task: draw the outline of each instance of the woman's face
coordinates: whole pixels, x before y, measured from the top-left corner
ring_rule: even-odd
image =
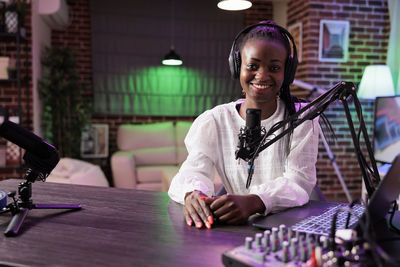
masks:
[[[259,39],[255,38],[247,41],[242,49],[241,56],[240,83],[246,94],[246,100],[256,104],[262,104],[268,102],[275,101],[282,85],[284,78],[284,74],[285,64],[287,56],[287,51],[281,42],[264,39]]]

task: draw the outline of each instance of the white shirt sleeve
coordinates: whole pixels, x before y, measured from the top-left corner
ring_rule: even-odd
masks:
[[[216,159],[215,150],[217,143],[217,135],[215,122],[211,113],[207,111],[200,115],[193,123],[185,139],[185,144],[188,151],[188,157],[183,163],[179,171],[172,181],[168,193],[171,199],[179,203],[184,204],[184,198],[186,193],[196,190],[198,190],[209,196],[214,195],[214,185],[215,167],[214,163]]]

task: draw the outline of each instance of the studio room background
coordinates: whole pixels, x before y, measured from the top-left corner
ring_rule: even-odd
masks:
[[[331,1],[303,0],[271,1],[261,0],[253,1],[253,7],[245,11],[231,12],[217,9],[215,1],[154,0],[145,2],[122,0],[74,0],[66,1],[69,9],[69,25],[56,29],[43,29],[34,18],[37,1],[31,0],[31,8],[25,18],[27,57],[24,73],[28,81],[19,98],[16,83],[0,83],[0,101],[12,110],[18,108],[21,113],[21,125],[41,135],[40,118],[40,98],[37,93],[37,82],[40,78],[40,46],[70,47],[76,50],[80,80],[87,85],[81,93],[93,108],[89,118],[92,123],[107,124],[109,128],[108,156],[101,158],[89,158],[84,160],[100,165],[111,184],[110,157],[116,150],[116,133],[118,125],[125,123],[143,123],[180,120],[191,121],[203,111],[221,103],[232,101],[240,97],[241,90],[238,82],[230,78],[227,58],[234,38],[244,26],[268,19],[275,20],[283,26],[291,26],[300,23],[302,31],[301,60],[295,78],[319,88],[328,89],[340,81],[350,81],[358,85],[366,65],[386,64],[389,43],[390,25],[388,1],[349,0]],[[352,197],[359,197],[361,193],[361,174],[354,152],[343,108],[339,102],[329,107],[326,113],[336,133],[337,141],[330,146]],[[318,57],[320,26],[321,19],[350,22],[348,58],[341,62],[321,62]],[[324,146],[321,142],[317,168],[318,184],[329,201],[346,201],[345,196]],[[161,66],[161,60],[169,50],[172,44],[184,60],[183,66],[173,68]],[[372,140],[373,112],[373,100],[362,100],[363,114]],[[16,167],[2,167],[0,171],[0,180],[21,175]],[[17,53],[15,42],[1,43],[1,50],[13,55]],[[294,85],[291,92],[295,95],[306,99],[311,93]],[[39,48],[34,48],[35,36],[50,36],[41,39]],[[350,106],[354,115],[354,107]]]

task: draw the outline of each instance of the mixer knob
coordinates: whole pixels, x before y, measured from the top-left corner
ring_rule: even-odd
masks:
[[[270,230],[266,230],[265,232],[264,230],[264,238],[265,242],[264,240],[265,247],[267,250],[270,246],[270,240],[271,232]]]
[[[294,237],[291,239],[290,248],[290,252],[291,256],[293,259],[297,257],[298,255],[298,239]]]
[[[285,239],[286,233],[286,229],[287,229],[286,225],[282,224],[279,226],[279,230],[278,235],[280,243],[282,243]]]
[[[246,237],[245,240],[245,247],[247,250],[251,250],[252,248],[253,238],[251,237]]]
[[[282,258],[283,262],[287,263],[288,262],[290,261],[289,252],[289,242],[287,241],[283,241],[282,244],[282,251],[283,249]]]
[[[257,233],[255,236],[255,244],[256,248],[261,248],[262,246],[262,240],[263,234],[261,233]]]

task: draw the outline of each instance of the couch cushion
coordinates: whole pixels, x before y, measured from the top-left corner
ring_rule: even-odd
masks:
[[[158,191],[162,191],[162,184],[160,183],[150,183],[140,184],[140,183],[136,185],[136,189],[139,190],[143,190]]]
[[[142,124],[138,125],[128,124],[124,124],[119,126],[117,136],[117,143],[119,150],[133,150],[145,148],[171,147],[176,145],[175,129],[174,128],[173,122],[159,122],[161,123]]]
[[[184,147],[185,146],[184,142],[184,138],[185,138],[192,124],[192,122],[189,122],[179,121],[177,122],[176,123],[176,142],[178,147],[180,146]]]
[[[177,150],[177,163],[179,164],[183,163],[186,159],[188,155],[188,153],[186,147],[178,147]]]
[[[182,163],[187,157],[188,153],[184,143],[184,140],[192,124],[192,122],[177,121],[176,125],[177,151],[177,163]]]
[[[177,161],[176,156],[177,156],[176,147],[162,147],[158,148],[150,148],[134,150],[133,153],[136,165],[138,166],[153,165],[176,165]]]
[[[161,184],[163,175],[167,173],[171,174],[172,178],[178,171],[180,166],[145,166],[143,167],[138,167],[137,170],[137,175],[138,183],[155,183],[157,182]]]

